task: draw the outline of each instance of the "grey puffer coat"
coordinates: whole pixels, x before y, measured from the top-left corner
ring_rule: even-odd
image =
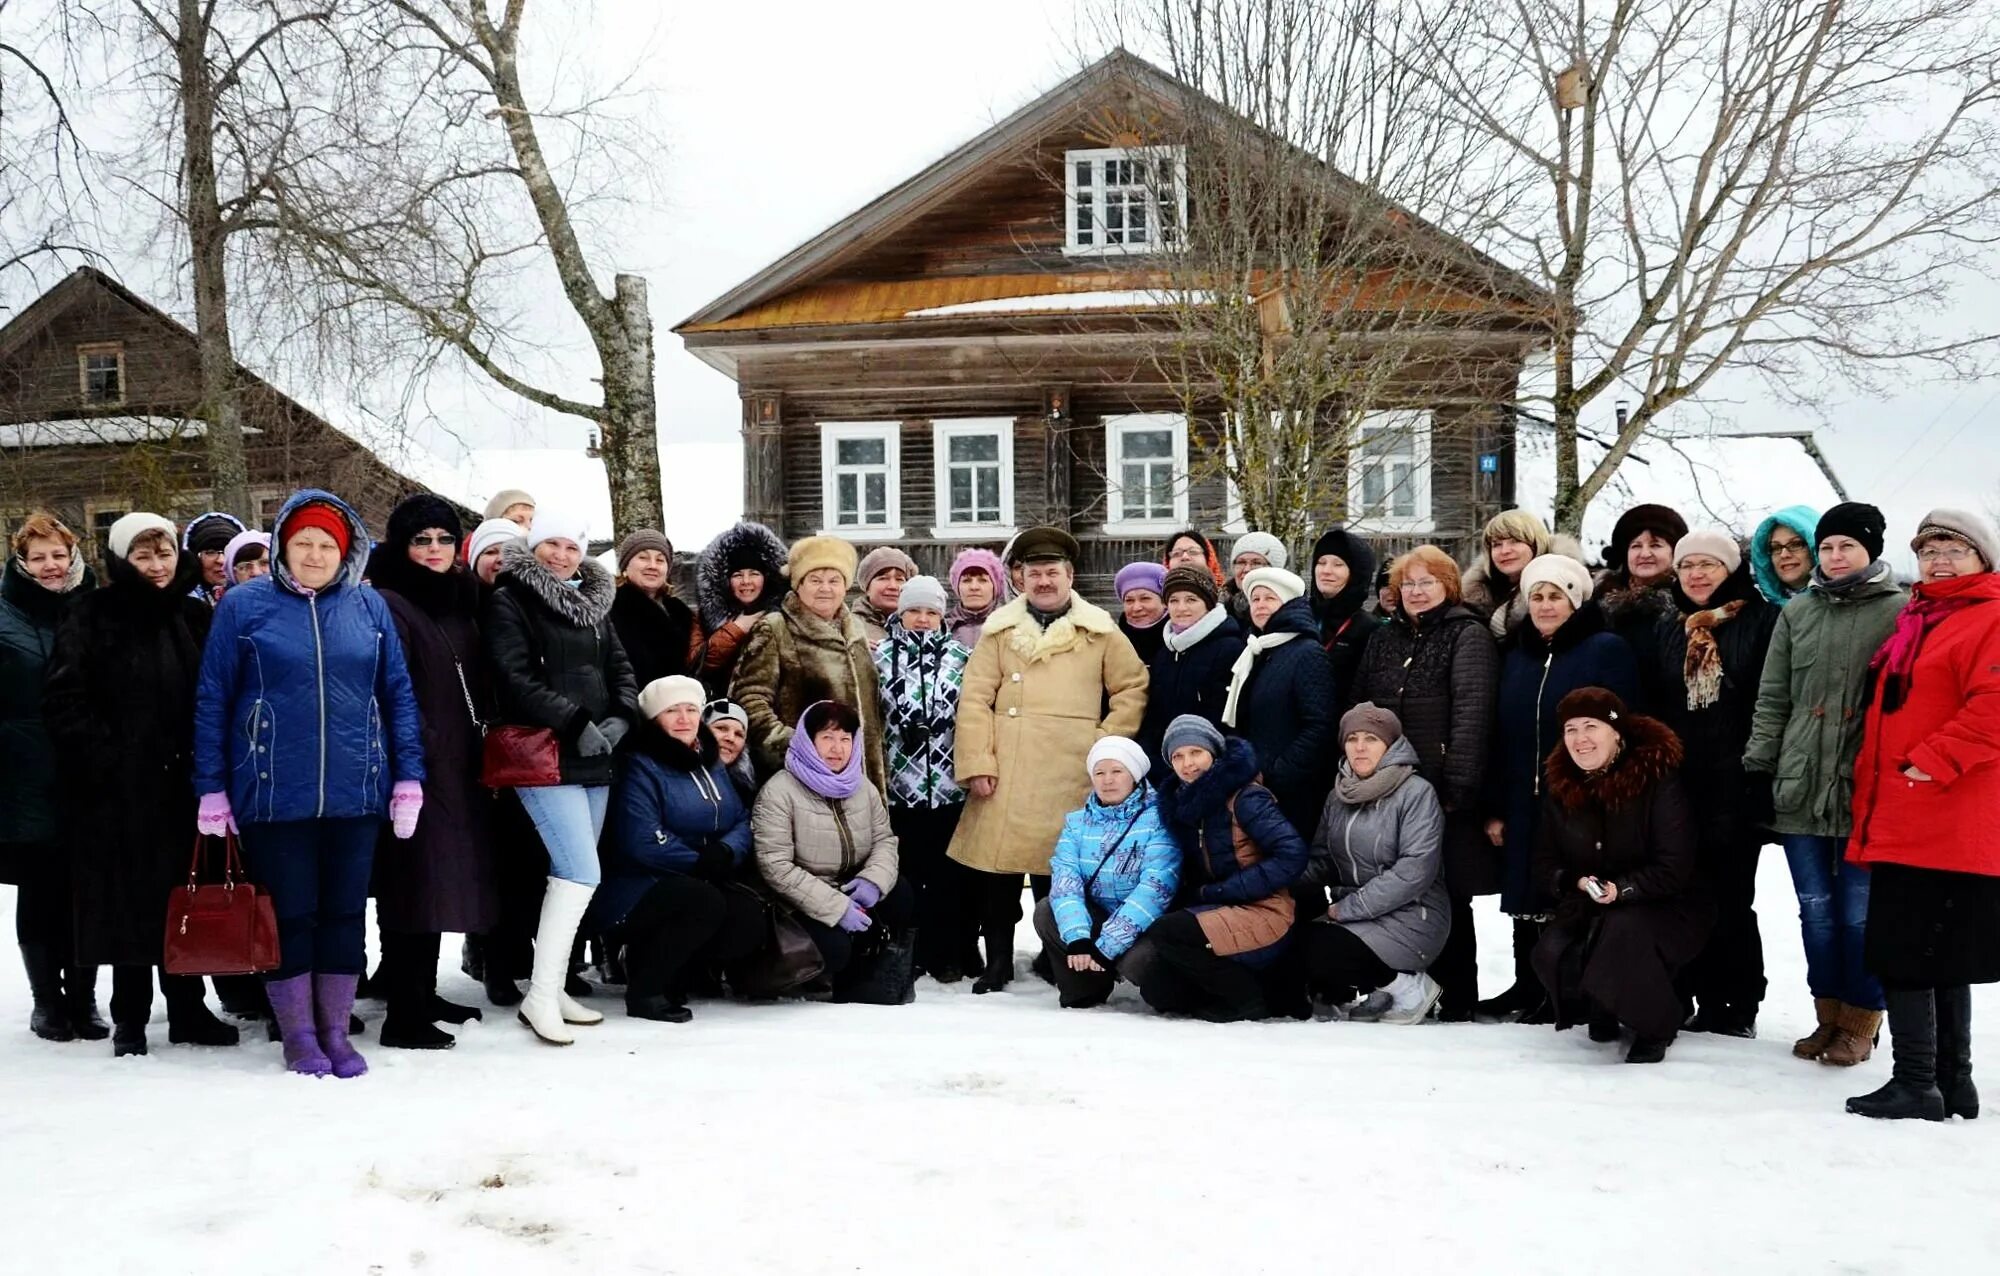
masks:
[[[1330,886],[1334,911],[1314,924],[1342,925],[1363,941],[1384,964],[1400,973],[1426,970],[1441,951],[1450,933],[1449,901],[1442,873],[1445,817],[1433,786],[1418,774],[1411,774],[1388,795],[1356,806],[1342,802],[1337,791],[1329,797],[1310,849],[1311,860],[1300,884]],[[1396,740],[1381,765],[1417,766],[1420,756],[1407,737]]]
[[[851,901],[838,887],[856,878],[865,878],[886,895],[898,882],[898,847],[885,804],[875,788],[865,783],[845,799],[826,799],[812,792],[787,770],[780,770],[760,790],[751,818],[755,862],[764,882],[787,907],[826,926],[836,925]]]

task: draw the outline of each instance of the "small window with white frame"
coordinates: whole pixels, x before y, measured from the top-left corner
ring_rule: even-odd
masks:
[[[122,342],[84,344],[77,347],[79,386],[84,405],[100,407],[117,406],[125,401],[125,375]]]
[[[1107,494],[1106,531],[1115,532],[1171,531],[1186,524],[1188,499],[1187,475],[1187,430],[1184,418],[1170,414],[1140,414],[1106,419]]]
[[[1014,525],[1013,421],[1010,417],[937,421],[933,423],[934,487],[937,523],[932,532],[934,537],[973,536],[985,537],[1009,535]]]
[[[1356,425],[1347,459],[1349,522],[1374,530],[1409,532],[1430,531],[1433,523],[1431,492],[1431,414],[1426,411],[1396,410],[1365,414]]]
[[[1065,252],[1075,255],[1108,255],[1162,251],[1186,222],[1186,191],[1182,151],[1172,147],[1072,150],[1065,154]]]
[[[820,424],[824,534],[900,537],[900,422]]]

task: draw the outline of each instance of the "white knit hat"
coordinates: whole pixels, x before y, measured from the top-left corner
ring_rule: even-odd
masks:
[[[1590,573],[1580,562],[1566,555],[1545,554],[1536,557],[1523,569],[1519,587],[1521,595],[1525,597],[1538,584],[1554,584],[1567,596],[1573,608],[1580,608],[1593,594],[1593,581]]]
[[[706,690],[698,680],[684,675],[674,675],[653,680],[639,693],[638,702],[642,715],[650,720],[666,709],[683,704],[691,704],[701,708],[707,701]]]
[[[908,578],[902,587],[897,604],[897,614],[914,609],[926,609],[943,613],[948,609],[947,598],[943,584],[934,577],[927,575],[916,575]]]
[[[124,515],[112,523],[107,533],[107,547],[114,558],[124,560],[133,542],[145,533],[153,531],[163,532],[171,543],[176,539],[177,529],[171,521],[157,514],[142,512],[135,512]]]
[[[467,543],[467,563],[475,563],[486,550],[511,539],[521,539],[525,537],[523,530],[513,521],[501,518],[491,518],[482,522],[474,531]]]
[[[1231,562],[1246,553],[1254,553],[1263,556],[1272,567],[1284,568],[1288,565],[1289,555],[1283,543],[1272,534],[1260,532],[1252,532],[1239,537],[1234,543],[1231,550]]]
[[[1277,566],[1255,568],[1245,576],[1242,583],[1243,594],[1247,598],[1254,589],[1261,586],[1277,594],[1283,603],[1303,597],[1305,592],[1305,582],[1296,574]]]
[[[538,506],[528,535],[529,549],[533,549],[542,542],[553,539],[568,539],[583,549],[588,550],[588,523],[583,517],[570,515],[557,509],[543,509]]]
[[[1105,736],[1096,741],[1087,755],[1086,773],[1093,776],[1098,763],[1107,760],[1115,761],[1124,767],[1135,781],[1144,781],[1150,770],[1150,762],[1143,748],[1131,739],[1118,736]]]
[[[1722,528],[1702,528],[1687,532],[1674,547],[1674,564],[1676,569],[1685,558],[1695,554],[1707,555],[1721,562],[1727,572],[1732,574],[1738,570],[1742,561],[1741,546],[1733,534]]]

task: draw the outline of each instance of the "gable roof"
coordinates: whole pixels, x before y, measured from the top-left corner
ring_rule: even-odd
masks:
[[[674,326],[675,333],[704,332],[744,326],[745,312],[770,302],[887,239],[945,201],[1000,161],[1029,149],[1048,131],[1074,119],[1078,108],[1116,87],[1146,98],[1171,113],[1197,100],[1216,112],[1227,109],[1121,46],[899,185],[797,247]],[[1549,295],[1532,281],[1406,210],[1408,228],[1490,280],[1495,289],[1538,308],[1549,305]],[[1306,157],[1341,189],[1360,191],[1359,184],[1316,157]],[[1067,290],[1042,274],[1040,292]]]

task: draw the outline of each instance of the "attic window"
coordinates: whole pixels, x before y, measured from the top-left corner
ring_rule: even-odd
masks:
[[[1160,251],[1185,221],[1186,196],[1182,152],[1176,148],[1153,148],[1074,150],[1065,154],[1065,252],[1080,255],[1104,255]]]
[[[122,343],[100,343],[77,346],[81,398],[86,406],[114,406],[124,402],[124,375]]]

